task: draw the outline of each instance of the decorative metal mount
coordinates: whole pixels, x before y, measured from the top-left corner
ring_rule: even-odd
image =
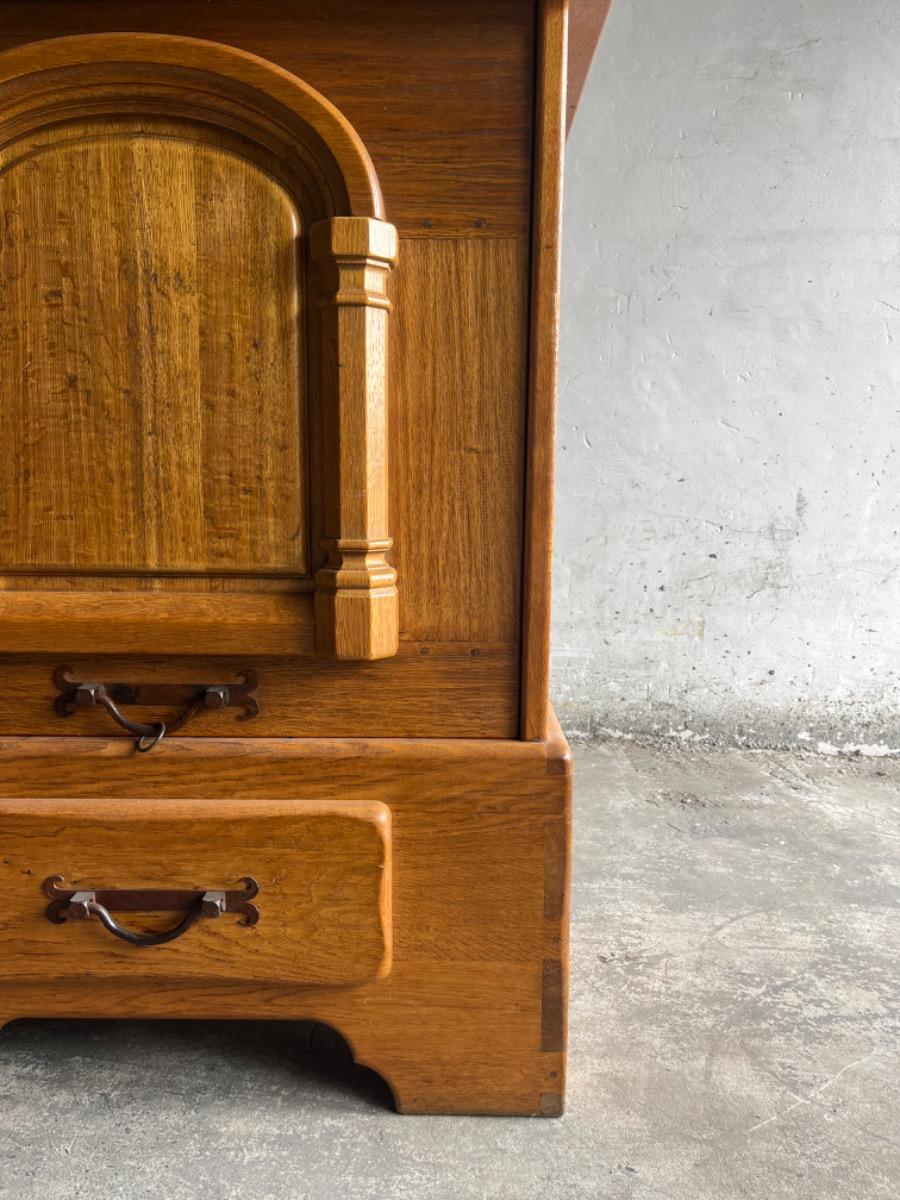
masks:
[[[199,918],[216,918],[225,913],[241,913],[244,919],[237,924],[247,926],[255,925],[259,918],[259,909],[251,901],[259,893],[259,884],[251,877],[243,877],[243,889],[202,891],[192,890],[115,889],[81,890],[61,887],[63,876],[50,876],[43,884],[45,893],[52,901],[45,911],[46,918],[54,924],[96,917],[107,930],[116,937],[138,947],[161,945],[181,937]],[[185,912],[184,918],[173,928],[159,933],[136,933],[118,924],[111,914],[110,909],[121,912],[151,912],[162,911]]]
[[[80,681],[72,679],[72,667],[60,666],[53,673],[53,682],[59,691],[54,700],[54,709],[61,718],[71,716],[79,707],[102,706],[118,725],[136,736],[136,748],[140,753],[152,750],[165,736],[181,729],[202,709],[244,708],[237,720],[251,720],[259,714],[259,705],[253,694],[259,684],[256,671],[248,669],[239,673],[237,684],[181,684],[161,683],[139,684]],[[184,711],[174,721],[146,723],[133,721],[120,711],[121,705],[162,706],[168,707],[185,705]]]

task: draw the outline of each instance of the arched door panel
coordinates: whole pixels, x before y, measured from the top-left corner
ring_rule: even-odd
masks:
[[[313,90],[274,66],[241,51],[189,39],[124,34],[65,38],[0,54],[0,589],[0,650],[111,653],[126,624],[132,653],[302,653],[313,637],[318,654],[347,660],[386,657],[397,648],[397,593],[388,562],[386,430],[386,274],[396,254],[396,232],[382,220],[380,193],[366,152],[345,119]],[[172,616],[180,594],[190,603],[197,633],[195,645]]]
[[[0,370],[4,435],[0,443],[0,558],[7,588],[36,584],[88,590],[115,588],[216,590],[225,580],[240,581],[245,591],[266,590],[277,582],[286,589],[309,574],[307,491],[305,273],[299,209],[284,185],[216,135],[200,138],[191,126],[107,120],[66,124],[5,152],[0,170],[0,206],[4,231],[0,277]]]

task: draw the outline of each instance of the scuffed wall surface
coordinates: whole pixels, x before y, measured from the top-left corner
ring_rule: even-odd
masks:
[[[824,748],[900,749],[900,473],[897,454],[900,390],[900,5],[878,0],[615,0],[569,143],[565,220],[553,653],[555,701],[563,723],[575,736],[609,730]]]

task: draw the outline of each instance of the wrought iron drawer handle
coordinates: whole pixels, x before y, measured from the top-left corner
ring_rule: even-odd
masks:
[[[243,878],[244,889],[238,890],[183,891],[179,890],[107,889],[90,891],[64,888],[60,886],[64,881],[62,876],[52,876],[44,882],[44,892],[52,900],[44,913],[53,924],[62,924],[69,920],[97,918],[106,929],[117,938],[137,947],[158,946],[178,939],[201,918],[216,918],[225,912],[242,913],[244,918],[239,924],[247,926],[255,925],[259,918],[259,909],[250,901],[258,894],[259,886],[251,876]],[[137,933],[119,924],[110,913],[110,908],[130,912],[167,911],[186,912],[181,921],[171,929],[157,933]]]
[[[78,707],[102,706],[120,727],[135,735],[137,751],[144,753],[150,751],[166,736],[182,728],[202,709],[221,709],[240,706],[244,711],[237,719],[248,720],[258,715],[259,706],[253,694],[258,686],[255,671],[245,670],[238,675],[239,683],[206,685],[158,684],[133,685],[122,683],[105,684],[93,681],[76,681],[71,678],[71,668],[62,665],[53,672],[53,681],[59,692],[53,703],[59,716],[69,717]],[[120,710],[122,704],[186,704],[184,710],[174,721],[145,723],[132,721]]]

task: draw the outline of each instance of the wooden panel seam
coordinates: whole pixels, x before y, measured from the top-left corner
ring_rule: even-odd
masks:
[[[557,959],[544,959],[542,966],[541,991],[541,1037],[540,1048],[541,1052],[559,1053],[564,1050],[563,1025],[563,974],[561,961]]]

